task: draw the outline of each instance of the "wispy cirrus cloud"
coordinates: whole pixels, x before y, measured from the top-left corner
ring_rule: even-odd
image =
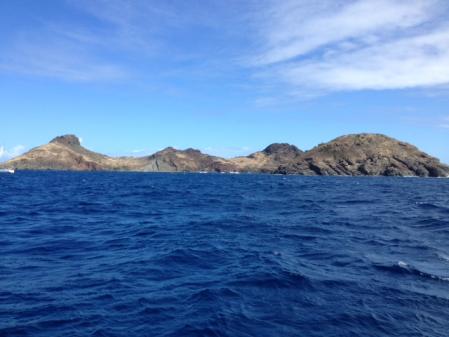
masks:
[[[123,80],[131,76],[130,69],[110,57],[110,51],[107,47],[109,38],[106,31],[89,27],[84,27],[78,23],[60,23],[56,21],[42,19],[37,21],[33,30],[27,29],[11,30],[9,38],[0,47],[0,71],[30,76],[42,77],[74,82],[91,82]]]
[[[348,52],[337,53],[333,55],[325,56],[318,60],[312,60],[300,61],[295,64],[280,68],[279,72],[289,83],[306,88],[316,88],[325,90],[402,89],[443,85],[449,82],[449,27],[440,31],[383,43],[378,45],[369,46]]]
[[[377,90],[420,88],[435,88],[449,83],[449,3],[445,0],[274,0],[185,1],[67,0],[60,3],[63,12],[70,14],[60,19],[45,14],[32,31],[11,31],[10,38],[0,48],[0,70],[37,76],[44,76],[70,81],[92,82],[99,81],[119,81],[137,77],[143,82],[171,85],[200,78],[211,83],[216,80],[229,84],[237,91],[243,85],[250,96],[262,92],[257,104],[282,101],[279,97],[308,97],[336,91]]]
[[[120,80],[130,76],[129,71],[120,65],[100,59],[88,53],[83,48],[65,40],[41,41],[24,40],[18,42],[7,51],[0,57],[0,70],[27,75],[54,78],[68,81],[85,82]]]
[[[343,1],[327,0],[285,0],[287,1],[273,3],[267,10],[260,25],[260,30],[265,46],[263,52],[255,57],[254,62],[258,64],[271,64],[286,61],[312,52],[323,47],[332,47],[325,52],[333,50],[351,50],[360,46],[379,43],[381,39],[395,38],[397,34],[404,33],[404,29],[415,27],[423,23],[438,13],[437,1],[431,0],[413,0],[409,1],[399,0],[347,0]]]
[[[34,76],[55,78],[60,80],[83,82],[113,81],[127,79],[134,76],[138,72],[129,59],[142,59],[143,54],[147,59],[154,51],[160,40],[159,34],[165,30],[167,25],[163,24],[162,11],[157,9],[162,6],[152,6],[148,3],[140,0],[131,2],[118,0],[104,1],[100,0],[88,1],[74,1],[69,0],[60,3],[70,15],[62,21],[52,17],[42,17],[34,22],[34,30],[22,28],[16,30],[12,26],[9,38],[0,47],[0,70],[15,73]]]
[[[261,46],[249,63],[268,79],[281,82],[292,94],[299,93],[360,90],[378,90],[432,87],[449,83],[449,27],[447,23],[449,2],[437,0],[359,0],[345,1],[323,0],[314,1],[298,0],[288,0],[281,3],[277,2],[272,5],[259,20],[259,38]]]
[[[60,80],[89,82],[100,81],[120,80],[138,77],[142,79],[154,78],[161,73],[168,77],[173,77],[172,73],[197,76],[202,68],[202,75],[210,76],[214,69],[221,72],[224,64],[212,60],[218,55],[223,54],[226,48],[234,49],[233,44],[223,42],[230,36],[237,33],[235,22],[241,17],[232,14],[238,13],[240,8],[235,1],[224,3],[220,1],[211,1],[206,4],[202,1],[151,1],[137,0],[133,1],[119,0],[66,0],[59,3],[59,10],[68,14],[61,19],[44,13],[33,24],[33,28],[19,26],[10,28],[8,39],[0,47],[0,70],[23,74],[56,78]]]

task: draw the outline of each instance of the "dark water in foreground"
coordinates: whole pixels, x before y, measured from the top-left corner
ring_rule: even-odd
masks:
[[[449,336],[449,179],[291,177],[260,175],[235,175],[20,172],[14,175],[0,174],[0,336],[339,336]]]

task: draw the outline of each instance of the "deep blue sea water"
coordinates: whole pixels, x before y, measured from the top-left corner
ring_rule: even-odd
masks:
[[[0,174],[0,336],[381,336],[449,336],[449,179],[313,177],[256,175],[101,173],[19,172],[14,175]]]

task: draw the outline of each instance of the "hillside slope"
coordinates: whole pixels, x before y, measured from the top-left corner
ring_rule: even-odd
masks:
[[[421,151],[412,145],[380,134],[357,134],[339,137],[327,143],[322,144],[303,154],[295,161],[279,167],[275,172],[289,174],[314,175],[338,175],[403,176],[440,177],[445,177],[449,175],[449,167],[443,164],[437,159]]]

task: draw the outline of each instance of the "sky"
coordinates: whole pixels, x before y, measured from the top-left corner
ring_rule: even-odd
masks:
[[[170,146],[182,149],[192,147],[211,154],[229,157],[255,152],[274,142],[289,142],[304,150],[344,134],[366,132],[382,133],[411,143],[449,164],[449,1],[444,0],[96,0],[0,0],[0,162],[8,159],[63,134],[76,134],[87,148],[111,155],[146,155]]]

